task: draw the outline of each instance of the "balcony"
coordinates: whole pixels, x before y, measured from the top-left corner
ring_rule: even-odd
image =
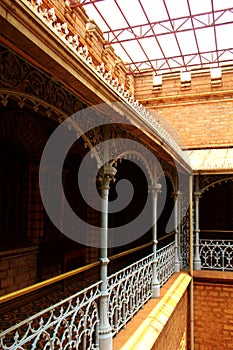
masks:
[[[1,332],[0,337],[0,348],[4,350],[27,349],[92,349],[101,349],[99,338],[101,321],[102,316],[106,317],[111,329],[112,336],[115,336],[153,296],[153,285],[155,276],[161,288],[175,272],[175,241],[153,253],[148,255],[110,275],[107,279],[107,289],[108,307],[105,314],[101,316],[100,305],[102,296],[101,287],[102,282],[101,280],[42,310]]]
[[[233,240],[210,239],[200,239],[199,244],[201,264],[202,269],[216,270],[227,271],[233,271]]]

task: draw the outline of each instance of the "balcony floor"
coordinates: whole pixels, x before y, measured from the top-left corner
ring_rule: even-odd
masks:
[[[149,300],[141,310],[134,316],[132,320],[127,323],[126,327],[119,332],[113,339],[113,350],[123,350],[132,349],[136,350],[143,349],[148,349],[152,346],[166,322],[168,313],[173,311],[179,298],[187,287],[191,279],[188,273],[181,272],[179,273],[175,273],[165,284],[161,289],[160,293],[160,297]],[[170,311],[166,311],[166,317],[164,311],[168,306]]]

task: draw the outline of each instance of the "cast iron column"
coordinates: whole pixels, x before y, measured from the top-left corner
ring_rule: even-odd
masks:
[[[178,191],[174,193],[175,205],[174,211],[175,221],[175,272],[180,272],[180,258],[179,254],[180,250],[179,248],[180,242],[180,232],[179,228],[180,220],[180,205],[179,207],[180,195],[181,195],[180,191]]]
[[[153,250],[153,255],[154,253],[153,262],[152,283],[152,297],[155,298],[160,296],[160,283],[158,279],[157,268],[157,243],[158,245],[157,236],[157,203],[158,193],[159,193],[161,189],[161,185],[157,183],[151,187],[152,207],[152,230]]]
[[[199,176],[195,176],[195,190],[194,194],[195,202],[195,227],[194,231],[195,235],[195,239],[194,262],[194,269],[197,270],[201,270],[201,262],[199,248],[199,231],[200,233],[199,224],[199,200],[201,196],[201,192],[199,190]]]
[[[112,330],[109,322],[108,313],[108,296],[107,279],[108,275],[107,270],[107,266],[109,261],[108,256],[108,198],[110,186],[110,183],[114,181],[114,177],[116,173],[116,169],[108,164],[102,167],[98,173],[97,180],[100,186],[101,192],[101,209],[100,242],[100,258],[101,262],[100,273],[100,277],[102,281],[101,288],[101,294],[99,308],[100,319],[99,332],[99,344],[100,350],[112,350]]]

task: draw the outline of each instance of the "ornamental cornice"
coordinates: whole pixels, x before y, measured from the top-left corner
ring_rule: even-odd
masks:
[[[83,74],[79,74],[80,83],[84,86],[87,81],[87,75],[95,77],[96,80],[94,84],[94,77],[93,79],[93,84],[100,87],[96,92],[96,101],[93,101],[94,104],[100,97],[101,93],[107,95],[111,91],[113,99],[114,97],[119,101],[124,102],[128,115],[132,116],[132,123],[136,120],[140,121],[150,132],[152,139],[156,138],[164,149],[178,159],[186,169],[190,169],[189,161],[185,154],[170,135],[157,121],[134,97],[127,89],[114,78],[111,71],[107,71],[104,62],[97,66],[95,66],[93,58],[86,45],[81,46],[77,34],[74,35],[70,33],[68,28],[67,23],[63,23],[58,20],[54,9],[47,6],[43,0],[21,0],[20,2],[16,1],[18,7],[16,11],[20,12],[20,6],[24,6],[34,14],[43,25],[43,44],[46,44],[45,26],[47,32],[50,31],[52,37],[64,45],[61,46],[68,48],[66,54],[70,51],[70,58],[68,54],[66,62],[67,67],[63,67],[64,69],[68,69],[68,64],[71,69],[70,74],[75,73],[74,67],[72,67],[71,62],[72,56],[76,58],[76,61],[86,70],[85,77]],[[52,42],[48,48],[49,52],[54,52],[55,48],[55,41]],[[8,3],[8,10],[12,16],[15,16],[12,9]],[[60,53],[57,57],[61,63],[61,58],[60,54],[65,55],[65,53],[59,52]],[[40,34],[34,23],[34,27],[38,35]],[[22,18],[21,20],[21,28],[23,25]],[[96,83],[101,81],[101,85]],[[91,89],[91,85],[89,83],[89,89]],[[110,99],[106,99],[107,104]],[[14,17],[15,21],[18,20]],[[6,20],[8,17],[6,14]]]

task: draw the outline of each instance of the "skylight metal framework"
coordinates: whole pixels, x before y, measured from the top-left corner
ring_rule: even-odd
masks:
[[[233,23],[233,9],[231,0],[206,0],[202,1],[192,0],[155,0],[151,1],[145,0],[78,0],[71,2],[71,7],[84,6],[88,16],[95,21],[102,31],[106,41],[105,45],[111,44],[115,50],[116,54],[120,56],[128,68],[129,73],[138,73],[149,69],[157,74],[174,71],[188,71],[194,68],[219,67],[228,64],[233,64],[233,41],[232,37]]]

